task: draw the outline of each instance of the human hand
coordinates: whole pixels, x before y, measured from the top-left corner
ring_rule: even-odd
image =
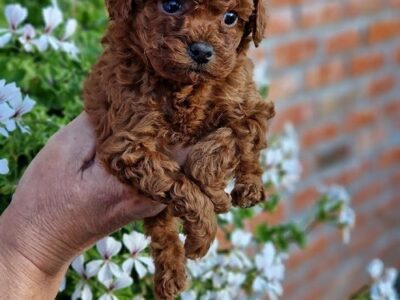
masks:
[[[86,114],[83,113],[76,119],[54,136],[31,163],[20,182],[10,205],[0,218],[0,274],[2,264],[4,269],[14,269],[14,273],[18,273],[18,267],[41,272],[40,282],[48,282],[46,289],[51,285],[55,294],[61,277],[74,257],[97,240],[134,220],[156,215],[165,207],[142,196],[136,191],[122,184],[113,176],[107,173],[96,159],[92,160],[95,153],[95,134]],[[175,159],[184,162],[187,151],[177,151]],[[4,266],[4,262],[14,261],[14,266]],[[42,294],[41,299],[47,299]],[[0,277],[0,291],[2,286]]]

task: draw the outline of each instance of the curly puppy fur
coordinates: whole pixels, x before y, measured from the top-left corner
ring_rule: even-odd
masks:
[[[215,213],[227,212],[231,205],[249,207],[266,199],[261,179],[262,170],[259,164],[259,152],[267,146],[266,135],[268,120],[274,116],[274,105],[261,99],[252,80],[253,65],[245,55],[252,40],[257,46],[263,37],[266,21],[265,3],[261,0],[182,0],[183,12],[174,16],[163,12],[162,0],[106,0],[110,18],[109,27],[103,40],[104,52],[85,83],[85,109],[96,127],[99,157],[111,173],[116,175],[122,182],[132,185],[151,198],[167,205],[168,209],[155,217],[145,220],[145,230],[152,239],[151,247],[156,266],[155,283],[155,293],[158,299],[172,299],[184,289],[186,283],[185,258],[196,259],[204,256],[215,237],[217,228]],[[212,59],[206,64],[196,63],[188,53],[189,45],[196,42],[207,42],[215,50]],[[191,147],[187,160],[182,167],[169,154],[177,147]],[[230,27],[223,23],[224,13],[234,10],[239,17],[237,25]],[[182,221],[187,238],[183,247],[178,237],[178,218]],[[224,191],[227,181],[232,177],[236,178],[235,188],[229,196]]]

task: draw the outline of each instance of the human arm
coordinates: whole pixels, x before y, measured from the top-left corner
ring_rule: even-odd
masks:
[[[89,247],[97,240],[134,220],[156,215],[165,207],[142,196],[134,190],[122,184],[114,177],[108,174],[94,157],[95,151],[95,135],[86,115],[82,114],[54,136],[31,163],[20,182],[10,205],[0,217],[0,299],[53,299],[57,292],[59,284],[72,259],[85,249]],[[177,153],[177,159],[181,159]]]

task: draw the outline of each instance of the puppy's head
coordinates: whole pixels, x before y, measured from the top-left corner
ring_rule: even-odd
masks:
[[[266,10],[264,0],[107,0],[110,18],[113,23],[123,24],[136,33],[131,36],[131,43],[144,54],[145,61],[159,76],[181,82],[194,82],[225,78],[230,74],[236,65],[237,59],[247,47],[248,42],[252,39],[257,47],[263,37],[266,23]]]

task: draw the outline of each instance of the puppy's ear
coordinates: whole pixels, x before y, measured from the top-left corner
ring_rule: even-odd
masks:
[[[266,0],[254,0],[254,10],[252,18],[252,35],[253,41],[256,47],[258,47],[258,46],[264,37],[264,35],[268,19],[267,12]]]
[[[131,15],[132,14],[133,6],[134,5],[133,0],[106,0],[106,4],[109,14],[110,19],[113,20],[124,20],[128,19]]]

